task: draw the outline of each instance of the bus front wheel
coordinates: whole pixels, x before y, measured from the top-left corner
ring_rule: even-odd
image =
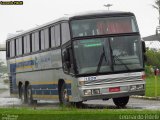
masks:
[[[118,107],[124,108],[127,104],[129,100],[129,96],[127,96],[125,97],[113,98],[113,100],[114,104]]]
[[[68,94],[65,83],[63,83],[60,88],[59,96],[59,100],[62,105],[67,105],[69,102],[69,98]]]
[[[85,107],[82,101],[78,102],[72,102],[71,105],[77,108],[84,108]]]

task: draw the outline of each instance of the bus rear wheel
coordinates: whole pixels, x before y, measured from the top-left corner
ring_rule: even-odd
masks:
[[[20,85],[18,91],[19,89],[18,93],[19,91],[19,99],[21,99],[21,102],[24,103],[24,94],[23,85]]]
[[[127,104],[129,100],[129,96],[127,96],[125,97],[113,98],[113,101],[116,106],[122,108],[124,108]]]
[[[34,102],[32,95],[32,90],[31,85],[27,85],[26,90],[26,100],[29,105],[32,105]]]
[[[60,88],[59,97],[60,104],[65,105],[67,105],[69,102],[69,98],[68,94],[65,83],[63,83]]]

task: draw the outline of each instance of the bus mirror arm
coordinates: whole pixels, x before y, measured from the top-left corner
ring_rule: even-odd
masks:
[[[142,49],[143,53],[146,53],[146,46],[144,41],[142,41]]]
[[[145,53],[146,53],[146,46],[144,41],[142,41],[142,47],[143,55],[143,59],[146,63],[147,60],[147,57]]]

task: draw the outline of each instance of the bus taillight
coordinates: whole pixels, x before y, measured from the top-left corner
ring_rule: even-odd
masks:
[[[141,76],[142,80],[145,80],[146,79],[146,75],[144,74]]]

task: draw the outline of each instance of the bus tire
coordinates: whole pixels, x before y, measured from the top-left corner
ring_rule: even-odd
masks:
[[[18,87],[19,99],[22,99],[23,97],[23,86],[21,85]]]
[[[20,85],[18,91],[19,89],[18,93],[19,91],[19,98],[23,104],[24,102],[25,104],[24,100],[24,92],[23,85]]]
[[[84,108],[84,105],[82,101],[78,102],[73,102],[70,104],[77,108]]]
[[[60,86],[59,98],[60,104],[65,105],[67,105],[69,102],[69,98],[68,93],[66,88],[66,84],[65,83],[61,83],[63,84]]]
[[[32,90],[31,85],[27,85],[26,90],[26,100],[29,105],[32,105],[34,102],[32,95]]]
[[[124,108],[127,104],[129,100],[129,96],[127,96],[125,97],[113,98],[113,101],[116,106],[122,108]]]

